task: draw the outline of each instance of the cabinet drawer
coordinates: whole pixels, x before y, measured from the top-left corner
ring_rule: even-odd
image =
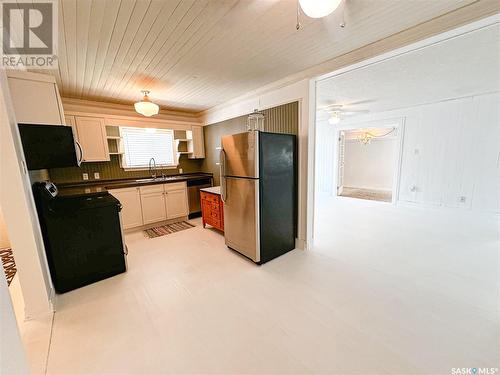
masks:
[[[218,220],[214,218],[209,218],[204,222],[209,225],[218,229],[222,229],[220,220]]]
[[[163,193],[163,184],[152,184],[154,185],[142,186],[141,185],[140,190],[141,194],[160,193]]]
[[[219,197],[218,195],[205,192],[201,191],[203,192],[200,192],[202,201],[203,200],[207,200],[206,201],[218,203],[219,201]]]
[[[186,182],[179,182],[175,183],[170,183],[164,184],[165,191],[172,191],[186,189],[187,187]]]
[[[220,220],[220,211],[219,206],[214,207],[213,205],[210,213],[212,218],[219,220]]]

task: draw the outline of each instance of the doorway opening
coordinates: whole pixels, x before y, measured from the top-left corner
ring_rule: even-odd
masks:
[[[374,127],[356,128],[340,130],[338,138],[337,187],[336,196],[384,202],[392,202],[398,155],[397,139],[398,131],[397,126],[389,126],[385,127]]]

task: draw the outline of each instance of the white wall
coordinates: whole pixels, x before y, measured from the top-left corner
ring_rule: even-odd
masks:
[[[341,123],[345,126],[353,126],[366,127],[373,123],[391,119],[404,119],[404,128],[400,184],[398,202],[428,206],[437,206],[461,208],[492,212],[500,212],[500,93],[493,93],[451,100],[392,111],[366,114]],[[334,160],[320,155],[316,158],[324,163],[334,163]],[[326,143],[334,140],[324,139]],[[461,202],[461,197],[465,197],[465,201]]]
[[[0,274],[0,361],[0,374],[10,375],[19,374],[29,374],[28,366],[15,317],[6,281],[2,274]]]
[[[8,248],[10,247],[10,243],[8,235],[7,229],[3,215],[2,211],[0,206],[0,249],[4,248]]]
[[[22,290],[25,304],[25,312],[27,318],[44,315],[53,312],[50,300],[51,290],[51,283],[47,268],[43,244],[35,209],[28,175],[20,163],[24,160],[21,145],[6,75],[4,70],[0,70],[0,196],[0,200],[11,244],[18,268],[18,275]]]
[[[345,140],[344,169],[344,187],[350,187],[381,190],[392,190],[394,167],[394,160],[396,156],[396,138],[388,138],[386,139],[372,139],[370,144],[365,145],[356,140],[351,139]]]

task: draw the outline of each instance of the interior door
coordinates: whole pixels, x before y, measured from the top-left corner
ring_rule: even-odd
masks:
[[[255,178],[259,178],[258,159],[258,132],[254,131],[226,136],[222,137],[222,142],[223,156],[221,162],[223,162],[222,173],[226,176],[248,177]]]
[[[337,195],[341,195],[343,191],[344,183],[344,174],[345,152],[345,133],[346,132],[342,131],[339,133],[338,144],[338,166],[337,189]]]
[[[256,262],[260,261],[260,250],[258,209],[259,195],[259,179],[230,178],[230,177],[225,179],[224,208],[224,223],[225,239],[226,245],[248,257]]]

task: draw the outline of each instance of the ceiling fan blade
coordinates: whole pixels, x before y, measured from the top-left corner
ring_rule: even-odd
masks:
[[[368,110],[348,110],[346,111],[340,111],[343,115],[347,115],[347,116],[359,114],[365,114],[371,112]]]

